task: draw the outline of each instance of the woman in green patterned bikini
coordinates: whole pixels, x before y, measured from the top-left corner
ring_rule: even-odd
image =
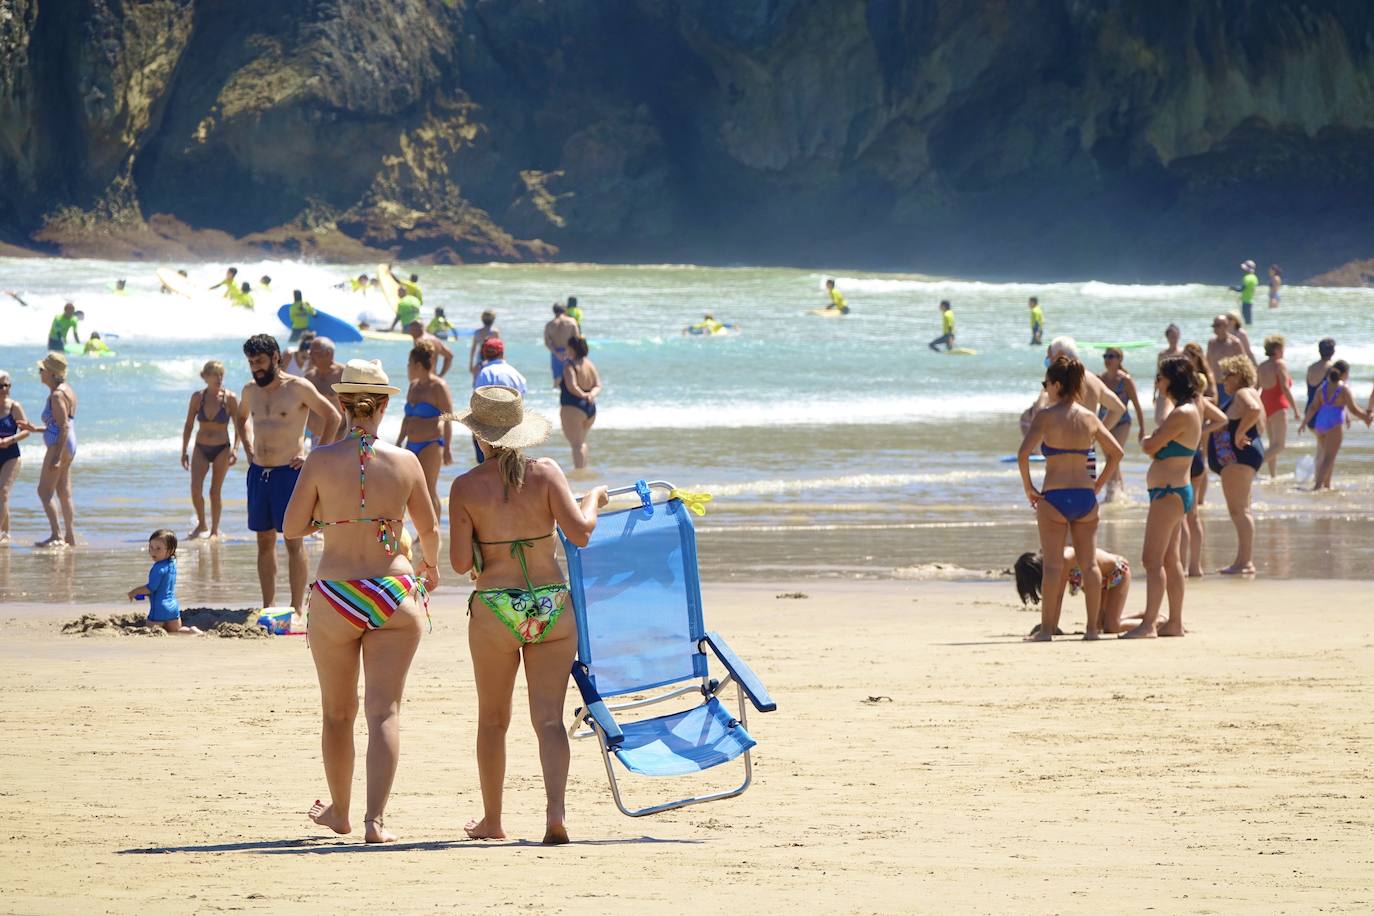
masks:
[[[473,390],[469,407],[450,416],[471,430],[487,460],[453,481],[450,496],[450,558],[455,573],[471,573],[477,586],[469,600],[469,641],[478,697],[477,757],[484,811],[481,819],[468,822],[464,830],[475,839],[505,838],[501,820],[506,738],[516,673],[523,658],[532,722],[538,739],[547,799],[545,844],[567,843],[564,800],[569,761],[568,736],[562,720],[570,668],[577,649],[575,624],[564,573],[555,559],[555,522],[570,541],[585,546],[596,526],[598,509],[607,502],[606,487],[594,488],[578,504],[559,465],[550,458],[528,459],[521,452],[548,439],[552,423],[543,417],[525,412],[520,394],[510,387],[486,386]]]

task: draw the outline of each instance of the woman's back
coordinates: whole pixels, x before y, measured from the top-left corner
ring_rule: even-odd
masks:
[[[404,514],[417,493],[428,504],[429,497],[418,461],[410,452],[370,437],[360,438],[355,430],[346,439],[312,450],[300,483],[315,489],[316,499],[313,517],[324,524],[324,549],[317,574],[319,578],[354,578],[411,572],[410,563],[397,552]],[[360,474],[360,454],[364,456]]]
[[[1096,418],[1093,413],[1077,402],[1061,401],[1037,414],[1042,436],[1041,453],[1046,457],[1044,485],[1046,489],[1075,485],[1092,485],[1087,466],[1087,455],[1093,443]]]
[[[504,485],[498,461],[489,459],[454,481],[452,512],[463,511],[471,523],[475,545],[482,562],[477,585],[481,588],[521,587],[526,584],[519,560],[520,549],[515,548],[513,542],[525,542],[523,553],[530,579],[538,585],[564,580],[555,557],[556,540],[552,535],[555,523],[552,498],[553,488],[563,475],[551,459],[519,459],[525,462],[523,486],[516,488]]]

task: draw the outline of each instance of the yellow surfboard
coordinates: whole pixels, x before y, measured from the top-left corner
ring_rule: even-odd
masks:
[[[188,278],[168,268],[159,268],[155,272],[158,279],[163,285],[177,294],[190,298],[195,298],[204,291],[196,288]]]
[[[391,273],[391,264],[380,264],[377,268],[377,275],[383,298],[391,312],[395,313],[397,303],[401,297],[399,287]]]
[[[837,309],[825,308],[809,310],[809,314],[821,317],[832,318],[842,317],[848,313]]]

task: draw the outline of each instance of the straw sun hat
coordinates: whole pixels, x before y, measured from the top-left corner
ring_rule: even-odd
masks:
[[[334,383],[332,387],[335,392],[340,394],[353,393],[366,393],[392,395],[400,393],[400,389],[390,384],[389,379],[382,367],[380,360],[351,359],[344,367],[340,382]]]
[[[37,362],[37,367],[45,370],[56,377],[63,378],[68,374],[68,361],[65,354],[57,352],[49,352],[43,359]]]
[[[502,386],[482,386],[472,392],[468,408],[445,416],[464,425],[479,439],[493,446],[516,449],[535,446],[545,441],[551,432],[551,422],[541,415],[525,412],[521,395],[514,389]]]

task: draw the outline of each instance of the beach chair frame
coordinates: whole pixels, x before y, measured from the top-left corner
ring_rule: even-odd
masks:
[[[580,657],[573,662],[572,675],[584,704],[575,708],[569,737],[580,739],[596,736],[615,804],[623,815],[641,817],[698,804],[731,798],[743,794],[752,783],[751,750],[742,751],[743,781],[735,788],[713,793],[686,797],[638,808],[628,808],[623,798],[611,756],[624,737],[614,715],[697,693],[706,703],[719,698],[733,683],[738,712],[736,719],[747,731],[747,706],[752,704],[759,712],[775,711],[776,704],[753,671],[715,631],[705,631],[702,617],[694,529],[686,516],[684,543],[684,579],[689,595],[696,648],[702,662],[696,667],[700,673],[694,682],[645,698],[610,705],[598,694],[589,669]],[[569,568],[575,612],[583,621],[587,610],[581,588],[580,548],[568,542],[559,531]],[[641,482],[609,491],[610,496],[638,493],[643,510],[669,504],[673,498],[653,504],[652,490],[672,491],[674,487],[666,481]],[[724,679],[710,678],[707,660],[709,651],[727,671]],[[676,511],[687,512],[680,504]]]

